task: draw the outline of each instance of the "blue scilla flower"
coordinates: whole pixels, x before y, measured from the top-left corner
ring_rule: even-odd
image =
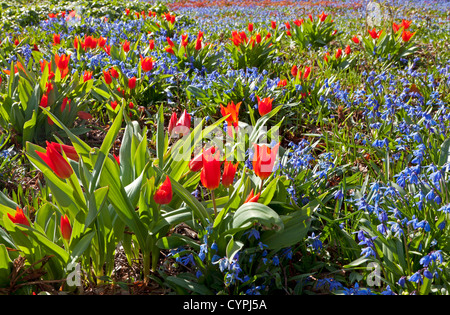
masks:
[[[403,276],[398,280],[397,284],[399,284],[403,289],[406,283],[406,278],[407,277]]]
[[[420,271],[418,271],[412,275],[408,278],[408,281],[416,283],[423,283],[423,279],[421,274]]]
[[[320,239],[320,234],[316,236],[314,232],[310,235],[312,236],[308,236],[309,243],[311,244],[307,245],[312,248],[315,252],[316,251],[320,252],[323,247],[323,244],[321,240]]]
[[[253,228],[252,229],[244,233],[244,235],[248,235],[248,239],[249,241],[252,237],[256,240],[259,240],[260,239],[260,235],[259,231]]]
[[[385,290],[380,294],[385,295],[396,295],[391,289],[390,285],[387,285],[386,290]]]

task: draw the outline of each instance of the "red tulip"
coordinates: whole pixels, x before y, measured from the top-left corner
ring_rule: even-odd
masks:
[[[280,80],[277,85],[277,87],[285,87],[287,84],[287,80],[285,79],[281,80]]]
[[[57,67],[60,72],[61,76],[61,78],[63,78],[68,74],[69,70],[68,65],[69,65],[70,57],[72,55],[67,55],[67,56],[64,54],[60,56],[57,53],[55,56],[55,63]]]
[[[192,172],[196,172],[201,170],[203,166],[203,159],[202,161],[203,152],[200,152],[200,153],[193,157],[189,163],[189,168]]]
[[[130,49],[130,42],[126,40],[122,43],[122,47],[125,52],[128,52]]]
[[[64,217],[62,216],[61,215],[60,228],[63,239],[64,239],[67,241],[69,241],[71,237],[72,232],[72,228],[69,220],[66,214]]]
[[[112,66],[109,70],[110,73],[112,77],[117,78],[115,79],[119,78],[119,74],[117,70],[113,67]]]
[[[321,22],[324,22],[328,16],[328,15],[323,12],[321,12],[323,13],[319,15],[319,18]]]
[[[342,49],[339,48],[336,52],[335,54],[335,58],[338,59],[341,57],[342,53]]]
[[[276,21],[271,21],[271,27],[272,29],[276,29]]]
[[[350,45],[347,45],[345,49],[346,56],[347,54],[348,56],[351,52],[351,48]]]
[[[40,103],[40,107],[46,108],[48,105],[48,96],[45,94],[44,94],[41,99]]]
[[[166,37],[166,39],[170,47],[174,47],[175,45],[171,39],[169,38],[171,37]]]
[[[256,42],[259,44],[262,40],[261,34],[259,33],[257,33],[256,36]]]
[[[212,147],[209,149],[204,151],[202,157],[203,163],[203,167],[201,171],[200,177],[202,185],[208,189],[213,190],[219,187],[221,174],[221,170],[220,151],[214,147]]]
[[[158,204],[168,204],[171,202],[173,195],[171,182],[169,177],[167,175],[166,178],[162,185],[157,189],[154,195],[154,201]]]
[[[369,29],[368,31],[370,35],[373,39],[378,39],[382,33],[384,31],[382,30],[381,30],[378,32],[377,33],[375,28],[372,30]]]
[[[130,89],[134,89],[136,86],[136,79],[137,81],[136,77],[133,77],[129,79],[128,82],[128,86]]]
[[[309,77],[311,70],[311,68],[309,67],[305,67],[304,73],[303,75],[303,79],[307,79]]]
[[[63,150],[64,152],[68,158],[73,160],[75,161],[79,161],[79,157],[77,152],[73,146],[62,144],[56,142],[52,142],[48,143],[47,141],[47,147],[51,146],[53,149],[62,155]]]
[[[144,72],[147,72],[152,70],[153,68],[153,59],[150,57],[143,58],[141,54],[140,59],[141,57],[141,67]]]
[[[112,78],[110,73],[108,72],[110,71],[103,71],[104,79],[106,84],[108,85],[112,83]]]
[[[153,50],[155,45],[154,40],[150,40],[149,42],[149,46],[150,50]]]
[[[171,46],[167,46],[166,48],[165,46],[165,51],[171,54],[175,54],[175,53],[172,47]]]
[[[402,25],[405,30],[406,30],[410,27],[411,23],[411,21],[409,21],[402,19],[401,27]]]
[[[8,213],[8,218],[15,224],[21,224],[25,225],[30,226],[30,224],[22,209],[18,207],[17,206],[14,216]]]
[[[250,193],[244,202],[244,203],[253,202],[257,202],[259,198],[261,193],[260,192],[256,195],[254,195],[254,189],[252,189]]]
[[[248,25],[248,29],[250,33],[253,31],[253,23],[249,23]]]
[[[98,46],[100,47],[104,47],[106,44],[107,39],[101,36],[100,37],[98,40]]]
[[[73,171],[70,165],[67,161],[53,146],[49,145],[50,144],[47,140],[47,147],[46,152],[35,151],[38,155],[48,166],[59,178],[63,179],[67,179],[72,175]]]
[[[359,39],[356,35],[352,37],[352,41],[356,44],[359,44],[360,42],[360,40]]]
[[[60,44],[60,35],[58,34],[53,34],[53,45],[56,45]]]
[[[401,29],[402,25],[403,24],[396,24],[394,21],[393,24],[393,29],[394,33],[396,33]]]
[[[238,125],[238,116],[241,103],[242,102],[240,102],[236,104],[232,101],[226,105],[228,107],[224,107],[221,103],[220,106],[221,110],[220,110],[223,117],[230,115],[226,118],[227,124],[236,128]]]
[[[195,49],[198,50],[200,50],[202,47],[202,41],[199,37],[196,41]]]
[[[263,116],[269,113],[272,109],[272,105],[273,99],[269,97],[261,99],[257,96],[258,104],[258,110],[260,115]]]
[[[168,131],[171,136],[172,132],[176,134],[187,134],[190,132],[191,122],[191,117],[185,109],[182,114],[178,120],[177,121],[177,116],[175,112],[172,114],[170,122],[169,121]]]
[[[291,69],[291,73],[293,77],[296,77],[298,72],[298,67],[295,65],[293,65]]]
[[[287,30],[290,30],[291,26],[290,26],[289,22],[285,22],[285,27],[286,25]]]
[[[224,169],[222,177],[222,182],[223,186],[228,187],[232,185],[234,181],[234,179],[237,169],[239,163],[233,164],[232,162],[226,161],[225,161],[224,165]]]
[[[255,174],[263,180],[269,177],[272,173],[278,150],[280,144],[278,142],[272,149],[265,145],[260,145],[254,144],[254,148],[255,150],[253,160],[253,167]]]
[[[93,72],[92,71],[88,71],[86,70],[83,75],[83,82],[85,82],[92,79]]]
[[[112,101],[110,105],[111,105],[112,109],[115,110],[118,104],[117,101]]]
[[[414,33],[406,30],[404,30],[402,34],[402,38],[404,42],[407,42],[414,36],[415,32]]]

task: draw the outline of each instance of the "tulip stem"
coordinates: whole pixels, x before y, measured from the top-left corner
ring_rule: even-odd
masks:
[[[261,194],[262,193],[264,181],[265,180],[261,179],[260,190]]]
[[[214,190],[211,190],[211,194],[214,210],[214,214],[216,217],[217,213],[217,209],[215,197]]]

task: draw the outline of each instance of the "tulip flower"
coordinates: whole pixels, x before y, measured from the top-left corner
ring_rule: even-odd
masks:
[[[402,34],[402,40],[405,42],[407,42],[414,36],[415,32],[414,33],[406,30],[404,30]]]
[[[59,178],[63,179],[67,179],[73,174],[73,170],[70,165],[64,157],[47,141],[47,148],[45,152],[35,151],[38,155],[47,165]]]
[[[112,101],[110,105],[111,105],[112,109],[115,110],[118,104],[117,101]]]
[[[271,27],[272,29],[276,29],[277,25],[276,27],[276,21],[271,21]]]
[[[345,52],[346,55],[349,55],[351,53],[351,49],[350,45],[347,45],[344,52]]]
[[[137,81],[136,77],[133,77],[129,79],[128,82],[128,86],[130,89],[134,89],[136,86],[136,79]]]
[[[168,43],[170,47],[174,47],[175,45],[171,39],[169,38],[171,37],[166,37],[167,43]]]
[[[75,161],[79,161],[79,157],[77,152],[73,146],[62,144],[55,142],[47,142],[47,146],[50,146],[56,151],[62,155],[62,152],[64,152],[68,158]]]
[[[195,49],[198,50],[200,50],[202,47],[202,42],[201,38],[198,38],[196,41]]]
[[[64,217],[62,216],[61,215],[60,228],[63,239],[67,240],[65,241],[70,241],[72,232],[72,228],[69,220],[66,214]]]
[[[7,214],[9,219],[15,224],[22,224],[28,226],[30,226],[29,220],[28,220],[23,211],[21,208],[17,207],[14,216],[13,216],[9,213]]]
[[[233,164],[232,162],[226,161],[225,161],[224,165],[224,169],[222,177],[222,182],[223,186],[228,187],[232,185],[234,181],[234,179],[237,169],[239,163]]]
[[[328,15],[323,12],[321,12],[323,13],[319,15],[319,18],[321,22],[324,22],[328,16]]]
[[[285,87],[287,84],[287,80],[285,79],[281,80],[280,80],[277,85],[277,87]]]
[[[221,110],[220,110],[223,117],[229,116],[226,118],[227,124],[228,126],[232,126],[235,130],[238,126],[238,116],[241,103],[242,102],[240,102],[236,104],[235,105],[233,101],[229,102],[225,108],[221,103],[220,106]],[[230,135],[232,135],[232,131],[231,127],[229,130],[227,127],[227,131],[228,131]]]
[[[359,44],[360,42],[360,40],[359,39],[356,35],[352,37],[352,41],[356,44]]]
[[[100,37],[99,39],[98,37],[98,46],[100,47],[104,47],[106,44],[107,39],[101,36]]]
[[[220,151],[214,147],[211,147],[203,152],[202,157],[203,167],[201,171],[200,177],[202,185],[208,189],[213,190],[219,187],[221,174],[221,170]]]
[[[175,53],[172,47],[170,46],[166,46],[165,49],[165,51],[171,54],[175,54]]]
[[[68,65],[69,65],[70,57],[72,55],[68,55],[62,54],[60,57],[57,53],[55,56],[55,63],[57,67],[60,72],[61,76],[61,78],[63,78],[68,74],[69,70]]]
[[[202,158],[203,152],[200,152],[200,153],[193,157],[189,163],[189,167],[190,171],[195,172],[199,171],[201,170],[203,166],[203,162]]]
[[[154,200],[156,203],[160,205],[165,204],[169,204],[172,200],[173,195],[171,182],[169,176],[168,177],[167,175],[165,180],[162,184],[156,191],[154,195]]]
[[[259,33],[257,33],[255,37],[256,38],[256,42],[259,44],[262,40],[261,34]]]
[[[254,27],[253,23],[249,23],[248,26],[248,30],[250,33],[253,32],[253,25]]]
[[[383,31],[384,30],[380,30],[378,33],[375,28],[372,30],[369,29],[368,31],[370,35],[373,39],[378,39],[381,35]]]
[[[112,66],[109,70],[110,73],[112,77],[117,78],[115,79],[119,78],[119,74],[117,70],[113,67]]]
[[[295,78],[297,76],[298,72],[298,67],[295,65],[293,65],[291,69],[291,75]]]
[[[253,169],[256,175],[263,180],[267,179],[271,175],[273,171],[274,164],[278,153],[278,149],[280,144],[278,142],[272,149],[265,145],[260,145],[254,144],[254,148],[255,150],[252,163],[253,165]]]
[[[112,82],[112,78],[110,73],[108,72],[110,71],[104,71],[103,69],[104,80],[107,85],[110,85]]]
[[[402,25],[403,24],[396,24],[394,21],[393,24],[393,29],[394,33],[396,33],[401,29]]]
[[[44,94],[41,99],[40,104],[39,106],[45,108],[48,106],[48,96],[45,94]]]
[[[88,70],[84,71],[83,78],[83,82],[85,82],[92,79],[93,71],[86,71]]]
[[[53,44],[54,46],[60,44],[60,35],[58,34],[53,34]]]
[[[253,202],[257,202],[259,199],[261,192],[257,193],[259,194],[254,195],[254,189],[252,189],[250,193],[244,202],[244,203]]]
[[[122,43],[122,47],[124,51],[125,52],[127,53],[130,49],[130,42],[126,40]]]
[[[144,72],[148,72],[152,70],[153,68],[153,59],[150,57],[143,58],[141,54],[140,56],[141,60],[141,67]]]
[[[309,77],[311,70],[311,68],[309,67],[305,67],[304,73],[303,75],[303,79],[307,79]]]
[[[257,95],[258,105],[258,110],[260,115],[263,116],[269,113],[272,109],[272,105],[273,99],[269,97],[261,99]]]
[[[409,21],[402,19],[402,21],[401,26],[406,30],[410,27],[411,23],[411,21]]]
[[[339,48],[336,52],[335,54],[335,58],[338,59],[341,57],[342,53],[342,49]]]
[[[191,122],[191,117],[185,109],[182,114],[178,120],[175,112],[172,114],[171,119],[169,123],[168,129],[169,135],[172,135],[172,132],[175,132],[175,134],[183,134],[181,135],[187,134],[190,132]]]

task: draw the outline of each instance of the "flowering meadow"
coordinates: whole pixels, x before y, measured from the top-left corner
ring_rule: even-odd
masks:
[[[0,1],[0,295],[67,294],[204,295],[449,295],[450,286],[450,52],[450,2],[433,0],[348,1],[240,0],[123,1],[115,0],[41,1]]]

